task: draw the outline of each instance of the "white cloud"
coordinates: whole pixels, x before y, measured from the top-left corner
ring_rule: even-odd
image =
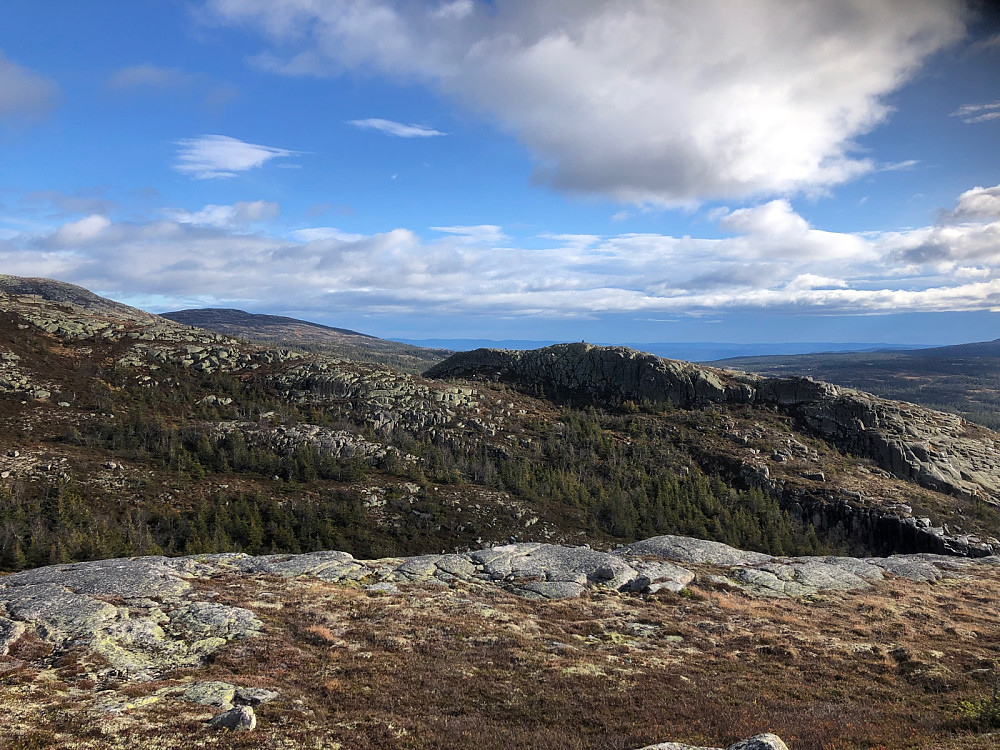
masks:
[[[164,211],[165,219],[143,223],[113,222],[101,214],[43,229],[13,228],[0,241],[0,267],[9,273],[53,276],[94,288],[194,303],[310,311],[325,317],[362,310],[372,314],[584,318],[607,314],[712,314],[721,310],[769,310],[831,314],[1000,309],[1000,218],[971,218],[979,197],[993,195],[999,187],[967,190],[956,202],[967,213],[952,212],[938,225],[891,232],[856,234],[829,232],[813,228],[785,199],[715,215],[726,235],[720,238],[677,237],[657,234],[581,235],[539,235],[530,238],[530,248],[493,225],[435,227],[429,240],[406,228],[371,234],[352,234],[328,227],[302,228],[287,238],[241,229],[245,224],[277,216],[277,205],[261,201],[206,207],[198,212]]]
[[[747,257],[772,258],[796,258],[802,260],[825,260],[859,258],[869,254],[870,249],[868,243],[853,234],[828,232],[811,228],[807,221],[795,212],[788,200],[778,199],[760,206],[735,210],[721,217],[719,223],[722,228],[745,235],[739,242],[745,246],[744,253]]]
[[[95,242],[111,226],[111,222],[107,217],[100,215],[91,215],[80,220],[62,225],[51,238],[53,246],[60,247],[77,247]]]
[[[36,72],[15,63],[0,53],[0,124],[16,124],[29,123],[42,117],[55,107],[61,91],[56,83]]]
[[[109,76],[107,83],[109,88],[123,91],[166,90],[183,88],[197,82],[197,77],[177,68],[165,68],[149,64],[142,64],[119,69]]]
[[[258,200],[250,202],[237,202],[231,205],[219,205],[209,204],[197,212],[189,212],[178,209],[168,209],[164,211],[164,215],[180,224],[192,224],[202,226],[227,227],[241,227],[275,218],[280,215],[281,209],[278,203]]]
[[[375,118],[348,121],[350,124],[361,129],[371,129],[392,136],[406,138],[421,138],[447,135],[446,133],[424,126],[413,124],[408,125],[388,120]]]
[[[797,193],[842,183],[877,167],[854,152],[852,140],[887,118],[886,96],[900,87],[930,54],[957,40],[964,32],[965,5],[959,0],[835,0],[820,3],[777,0],[702,0],[696,3],[652,2],[648,0],[498,0],[492,3],[405,3],[392,0],[349,0],[322,4],[311,0],[210,0],[209,7],[223,23],[255,25],[276,43],[257,60],[280,74],[327,76],[359,69],[423,83],[488,116],[527,145],[538,161],[534,179],[565,191],[598,194],[633,203],[683,204],[708,198]]]
[[[960,194],[956,208],[950,215],[952,220],[973,219],[981,219],[985,218],[1000,219],[1000,185],[987,188],[978,186]]]
[[[198,179],[227,178],[256,167],[260,167],[272,159],[296,155],[300,152],[244,142],[235,138],[219,135],[204,135],[196,138],[184,139],[177,142],[179,148],[175,170]]]
[[[810,290],[834,288],[848,288],[846,280],[829,277],[820,276],[809,273],[805,273],[797,276],[787,283],[784,288],[789,291]]]
[[[966,124],[975,124],[1000,118],[1000,100],[994,102],[983,104],[965,105],[950,114],[950,116],[963,118],[962,121]]]

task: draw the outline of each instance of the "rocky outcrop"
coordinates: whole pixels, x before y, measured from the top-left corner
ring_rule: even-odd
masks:
[[[744,591],[751,596],[790,598],[872,587],[889,575],[924,583],[975,569],[975,565],[1000,565],[995,557],[986,562],[932,555],[912,555],[864,559],[833,557],[780,558],[739,550],[720,543],[675,536],[661,536],[606,552],[586,548],[534,543],[513,544],[468,552],[364,561],[340,551],[254,557],[242,554],[117,559],[38,568],[0,578],[0,656],[28,631],[60,650],[83,644],[105,659],[112,669],[148,678],[170,668],[195,665],[231,641],[251,638],[265,626],[251,610],[217,603],[201,594],[196,581],[226,575],[304,577],[391,594],[406,584],[494,585],[530,599],[562,599],[578,597],[593,589],[633,593],[680,592],[701,575],[710,583]],[[226,704],[267,700],[267,695],[249,693],[215,685],[201,688],[194,699]]]
[[[750,402],[754,392],[746,385],[723,377],[719,371],[683,362],[664,359],[622,347],[598,347],[580,343],[559,345],[527,351],[486,349],[457,353],[424,373],[431,378],[476,377],[492,380],[510,380],[529,387],[538,387],[553,395],[563,392],[614,403],[630,400],[637,402],[669,403],[680,408],[693,408],[719,402]]]
[[[586,344],[566,344],[528,351],[484,349],[456,354],[425,373],[430,377],[445,378],[457,377],[509,381],[527,389],[539,389],[612,404],[628,401],[667,404],[683,409],[695,409],[717,404],[745,404],[779,410],[795,417],[805,430],[836,445],[840,450],[870,459],[895,476],[943,493],[1000,504],[1000,434],[971,425],[959,417],[905,403],[889,401],[858,391],[802,378],[768,378],[672,361],[620,347],[597,347]]]

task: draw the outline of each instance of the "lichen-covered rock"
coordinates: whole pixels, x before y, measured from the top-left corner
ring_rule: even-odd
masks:
[[[615,551],[615,555],[646,555],[665,558],[682,562],[697,563],[710,563],[720,565],[749,565],[772,560],[771,556],[766,554],[742,550],[717,542],[673,535],[662,535],[620,547]]]
[[[108,596],[119,596],[126,599],[143,598],[173,598],[183,594],[191,587],[165,559],[160,557],[110,559],[64,565],[58,565],[26,570],[0,579],[0,587],[14,587],[43,584],[58,584],[75,593]]]
[[[0,617],[0,656],[5,656],[8,654],[10,645],[23,635],[26,629],[24,623]]]
[[[237,689],[235,685],[220,681],[208,681],[193,684],[184,690],[182,696],[185,700],[204,705],[214,706],[228,710],[233,707]]]

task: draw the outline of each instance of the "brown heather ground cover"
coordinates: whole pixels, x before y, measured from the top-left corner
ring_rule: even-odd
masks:
[[[87,676],[97,667],[85,653],[51,655],[33,637],[22,638],[0,665],[0,748],[343,748],[351,750],[477,748],[625,750],[668,740],[719,747],[763,731],[777,732],[793,750],[940,748],[971,750],[993,747],[1000,735],[969,726],[956,709],[959,701],[987,696],[1000,650],[1000,573],[993,568],[969,578],[949,578],[932,584],[890,579],[867,591],[827,595],[809,600],[756,599],[709,583],[704,568],[689,592],[642,597],[595,590],[583,599],[548,602],[525,600],[493,586],[403,586],[399,594],[383,595],[317,581],[224,577],[197,583],[215,592],[218,602],[250,607],[267,625],[263,636],[226,647],[202,668],[167,673],[159,681],[96,684]],[[212,711],[171,695],[142,706],[145,696],[192,681],[217,680],[280,691],[281,698],[258,708],[258,730],[250,734],[213,733],[203,726]],[[136,707],[116,717],[97,708],[102,698],[127,695]]]

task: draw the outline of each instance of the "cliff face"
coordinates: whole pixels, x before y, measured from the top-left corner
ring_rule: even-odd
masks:
[[[893,475],[946,494],[1000,504],[1000,434],[972,425],[956,416],[804,378],[769,378],[668,360],[620,347],[598,347],[585,344],[564,344],[531,351],[515,351],[484,349],[456,354],[428,371],[428,377],[462,377],[511,382],[525,389],[538,389],[614,406],[627,401],[667,404],[680,409],[701,409],[717,405],[743,405],[776,410],[794,417],[800,426],[813,435],[833,443],[843,452],[868,458]]]

